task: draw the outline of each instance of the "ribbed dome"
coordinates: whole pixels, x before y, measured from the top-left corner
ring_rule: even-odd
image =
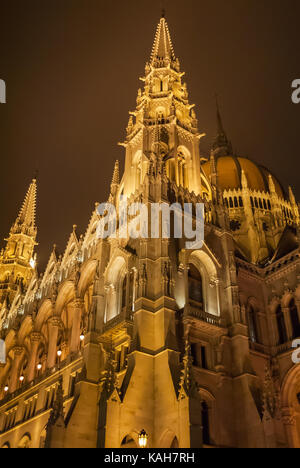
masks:
[[[284,192],[278,180],[270,172],[270,171],[263,167],[246,158],[231,156],[222,156],[217,158],[216,166],[217,165],[218,182],[222,190],[234,189],[238,189],[242,187],[241,182],[242,169],[244,171],[248,181],[248,187],[253,190],[269,192],[268,178],[271,174],[277,194],[280,198],[284,198]],[[205,173],[208,178],[210,177],[210,162],[208,161],[202,166]]]

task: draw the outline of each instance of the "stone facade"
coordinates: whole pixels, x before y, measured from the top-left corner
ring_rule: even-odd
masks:
[[[186,250],[185,239],[145,238],[97,239],[98,211],[96,205],[85,235],[78,237],[75,225],[63,256],[58,256],[54,247],[44,274],[39,276],[36,270],[34,252],[36,233],[35,217],[36,179],[32,181],[23,206],[0,257],[0,334],[6,345],[6,363],[0,366],[0,447],[100,448],[139,447],[139,433],[146,430],[149,448],[249,447],[300,447],[300,367],[292,362],[292,340],[300,336],[300,301],[299,210],[291,189],[287,198],[279,183],[270,172],[248,160],[233,155],[218,112],[218,130],[209,161],[200,157],[199,142],[203,135],[199,131],[194,106],[190,104],[179,61],[175,55],[167,23],[163,15],[158,25],[150,61],[145,67],[144,86],[138,92],[136,109],[130,115],[125,142],[125,170],[121,179],[118,161],[115,167],[108,201],[118,207],[121,195],[131,203],[143,203],[150,207],[152,203],[203,203],[205,212],[205,240],[202,249]]]

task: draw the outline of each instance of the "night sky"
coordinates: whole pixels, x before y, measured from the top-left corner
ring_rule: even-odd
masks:
[[[7,83],[7,105],[0,105],[0,148],[1,166],[0,179],[1,239],[7,236],[34,173],[38,168],[38,259],[40,268],[44,268],[54,242],[62,254],[74,223],[78,225],[78,234],[85,232],[95,202],[107,200],[115,159],[124,160],[124,149],[116,144],[124,140],[129,110],[134,110],[137,91],[142,84],[137,79],[144,74],[145,63],[149,58],[155,30],[161,11],[161,1],[133,0],[120,1],[84,0],[0,0],[0,77]],[[202,155],[207,155],[216,130],[214,94],[218,93],[225,128],[236,152],[268,167],[281,181],[286,189],[291,184],[300,200],[299,171],[299,128],[300,106],[291,103],[291,82],[300,76],[299,62],[300,54],[299,28],[300,0],[184,0],[165,0],[166,16],[177,55],[186,74],[190,101],[195,104],[201,132],[208,134],[201,142]]]

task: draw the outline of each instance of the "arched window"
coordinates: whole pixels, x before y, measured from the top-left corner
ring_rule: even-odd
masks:
[[[20,441],[18,445],[18,448],[30,448],[31,442],[31,438],[29,434],[25,434]]]
[[[298,310],[294,299],[292,299],[289,305],[290,317],[292,326],[293,334],[293,339],[300,337],[300,323],[299,319]]]
[[[196,304],[203,307],[203,287],[202,278],[200,273],[198,269],[192,264],[190,264],[189,267],[188,279],[189,291],[189,300],[198,303]]]
[[[170,448],[177,449],[179,448],[179,445],[177,437],[175,436],[171,444]]]
[[[172,181],[173,181],[179,186],[187,188],[189,187],[189,169],[190,154],[186,147],[181,146],[177,148],[177,157],[166,155],[164,161],[165,161],[167,177]]]
[[[167,176],[171,181],[175,181],[176,179],[175,161],[175,159],[174,158],[170,158],[166,160],[166,168]]]
[[[287,334],[286,327],[285,323],[284,316],[281,306],[279,305],[277,308],[276,313],[276,317],[278,332],[278,338],[279,336],[278,344],[283,344],[287,342]]]
[[[2,449],[9,449],[10,447],[10,446],[9,442],[5,443],[1,448]]]
[[[203,401],[201,407],[202,405],[202,414],[203,440],[203,444],[206,445],[210,445],[210,437],[209,418],[209,408],[206,402],[204,401]]]
[[[257,343],[258,341],[258,332],[256,315],[253,307],[251,305],[248,310],[248,323],[250,340],[254,343]]]
[[[121,446],[122,449],[127,448],[137,448],[137,444],[136,443],[131,435],[128,435],[124,437],[122,441]]]
[[[126,295],[127,283],[126,275],[127,277],[125,261],[123,257],[117,257],[109,268],[106,280],[107,284],[105,287],[106,295],[105,318],[105,324],[121,313],[122,309],[126,304],[127,299]]]

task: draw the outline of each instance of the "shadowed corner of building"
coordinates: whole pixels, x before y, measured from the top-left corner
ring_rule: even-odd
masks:
[[[0,104],[5,104],[6,102],[6,84],[4,80],[0,79]]]

